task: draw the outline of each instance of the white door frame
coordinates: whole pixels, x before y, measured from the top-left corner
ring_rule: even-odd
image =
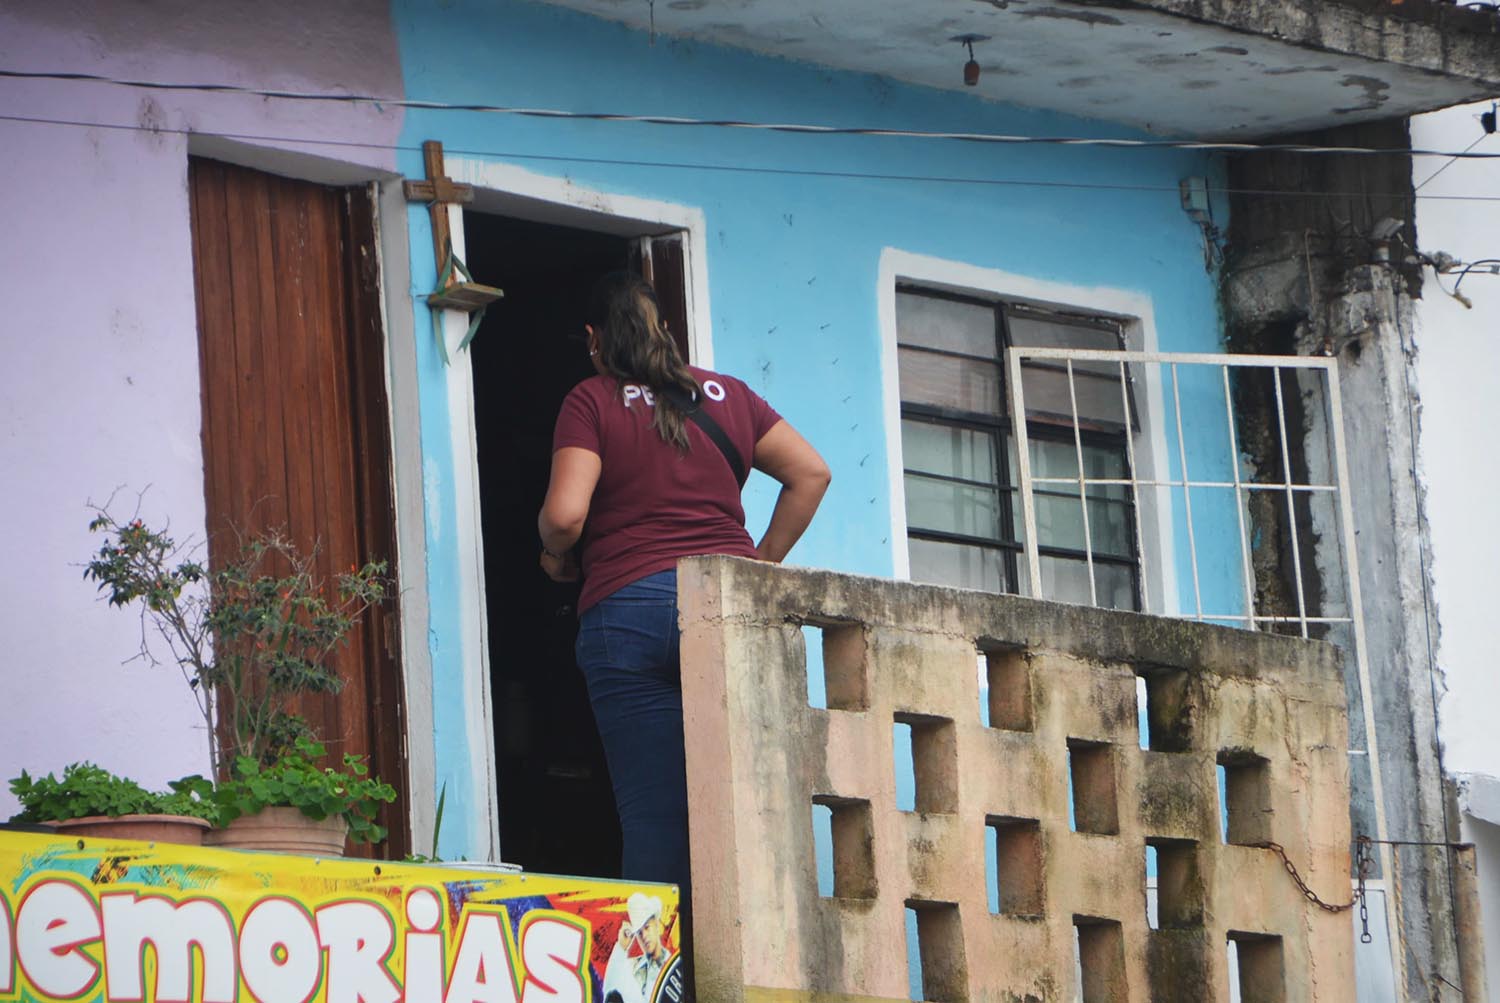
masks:
[[[446,373],[458,544],[458,602],[462,637],[458,638],[464,698],[462,708],[432,707],[432,725],[435,729],[461,727],[472,783],[470,805],[496,808],[445,819],[445,835],[455,826],[460,844],[487,852],[487,859],[500,860],[497,788],[493,738],[493,708],[486,631],[487,620],[472,371],[469,353],[455,350],[469,323],[464,313],[444,311],[443,332],[451,362]],[[680,232],[683,236],[690,361],[711,368],[713,359],[707,268],[707,227],[702,209],[582,187],[570,179],[543,175],[508,164],[450,155],[444,164],[451,179],[474,187],[474,199],[469,210],[632,237]],[[449,206],[453,251],[460,259],[466,255],[462,208]],[[435,774],[451,773],[453,765],[434,763]]]

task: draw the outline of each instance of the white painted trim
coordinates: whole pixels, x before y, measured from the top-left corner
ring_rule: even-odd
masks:
[[[429,645],[429,600],[425,554],[425,514],[423,492],[414,312],[410,308],[391,310],[386,296],[397,290],[405,307],[409,307],[410,269],[407,205],[399,180],[377,185],[376,225],[382,330],[385,341],[385,376],[390,437],[392,502],[394,514],[404,728],[402,743],[406,758],[408,820],[415,851],[429,853],[436,808],[432,793],[436,789],[433,732],[431,651]]]
[[[894,576],[905,580],[910,577],[904,489],[897,346],[896,285],[905,282],[961,294],[1115,317],[1123,322],[1128,346],[1132,351],[1157,352],[1158,339],[1151,296],[1135,291],[1109,287],[1072,285],[886,247],[882,250],[878,275],[878,318],[881,335],[882,404],[887,448],[887,464],[891,517],[891,558]],[[1146,567],[1145,585],[1151,612],[1173,615],[1178,612],[1174,547],[1169,503],[1140,506],[1154,514],[1142,520],[1148,551],[1162,555],[1160,568]],[[1162,381],[1155,367],[1147,367],[1144,375],[1143,430],[1135,449],[1142,478],[1168,479]]]
[[[691,362],[712,369],[714,357],[707,263],[707,223],[701,208],[584,188],[566,178],[546,175],[508,164],[450,155],[445,163],[450,177],[476,188],[472,210],[632,237],[682,232]]]
[[[689,319],[689,361],[702,368],[713,369],[714,357],[711,329],[711,314],[709,310],[707,260],[702,239],[695,239],[691,228],[686,228],[683,244],[683,254],[685,278],[684,294],[686,315]]]
[[[894,578],[910,580],[910,565],[904,487],[904,474],[897,339],[896,304],[897,268],[904,263],[905,253],[886,248],[882,252],[878,276],[877,309],[881,340],[880,362],[881,366],[882,410],[886,448],[887,485],[890,513],[891,566]]]
[[[627,236],[682,232],[690,357],[695,364],[709,368],[714,364],[707,270],[707,223],[702,209],[582,188],[568,179],[540,174],[513,165],[450,155],[444,165],[451,179],[474,186],[473,210]],[[467,329],[467,317],[459,311],[444,311],[443,330],[452,362],[447,371],[450,430],[454,468],[460,582],[468,583],[458,595],[465,726],[474,787],[472,801],[484,815],[470,824],[487,824],[487,831],[470,833],[476,844],[490,846],[490,860],[500,860],[498,799],[493,734],[494,711],[489,668],[482,536],[471,358],[455,348]],[[462,209],[449,206],[455,255],[465,256]]]
[[[346,148],[334,147],[325,154],[314,141],[305,148],[291,149],[266,144],[273,140],[240,140],[203,132],[190,132],[187,137],[187,151],[189,156],[208,158],[294,179],[318,184],[345,187],[398,178],[399,174],[388,168],[344,159],[349,152]]]
[[[469,820],[476,830],[470,833],[472,844],[488,848],[486,860],[500,861],[496,768],[493,744],[493,717],[488,658],[485,576],[471,353],[458,350],[471,320],[463,310],[443,310],[440,328],[450,363],[445,368],[455,507],[455,550],[458,561],[460,638],[459,645],[465,695],[462,706],[471,785],[469,803],[476,806],[480,818]],[[466,254],[462,208],[456,204],[447,206],[453,253],[462,260]]]

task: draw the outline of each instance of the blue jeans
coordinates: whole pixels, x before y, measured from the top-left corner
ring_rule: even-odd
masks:
[[[607,759],[623,835],[622,878],[678,884],[686,901],[690,885],[683,715],[679,657],[679,636],[675,569],[657,573],[624,586],[581,614],[576,650],[577,663],[583,672]]]

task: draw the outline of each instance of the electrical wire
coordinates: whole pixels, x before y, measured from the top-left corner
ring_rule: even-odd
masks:
[[[1476,274],[1500,275],[1500,259],[1480,259],[1473,262],[1467,263],[1462,269],[1454,285],[1451,295],[1458,296],[1458,289],[1464,279],[1476,268],[1480,266],[1489,266],[1488,271],[1478,272]]]
[[[1440,167],[1419,184],[1415,186],[1414,191],[1419,191],[1432,181],[1459,161],[1457,157],[1449,160]],[[1491,134],[1482,132],[1463,152],[1466,154],[1470,152]]]
[[[1470,298],[1461,293],[1460,288],[1462,281],[1470,274],[1500,276],[1500,259],[1481,259],[1467,263],[1456,261],[1444,254],[1426,255],[1416,252],[1416,257],[1422,264],[1432,268],[1434,283],[1440,291],[1449,296],[1468,309],[1472,309],[1474,304]],[[1453,274],[1456,270],[1458,275],[1451,290],[1442,284],[1442,276]]]
[[[533,153],[524,151],[448,147],[448,155],[553,163],[614,166],[848,180],[880,181],[1115,192],[1167,193],[1178,196],[1178,186],[1058,181],[1047,179],[997,178],[845,171],[805,168],[699,163]],[[194,129],[31,116],[0,114],[0,120],[21,123],[187,136],[200,136],[248,142],[419,153],[421,146],[263,134],[204,131]],[[1413,198],[1401,193],[1329,192],[1210,186],[1207,191],[1215,195],[1338,199],[1351,198]],[[1465,202],[1500,202],[1500,195],[1415,195],[1418,200]]]
[[[577,111],[359,95],[280,90],[211,83],[180,83],[123,79],[88,73],[0,70],[0,78],[98,83],[121,87],[166,91],[234,94],[283,100],[349,103],[432,111],[456,111],[554,119],[622,122],[674,126],[724,128],[820,135],[868,136],[953,140],[989,144],[1078,146],[1129,149],[1175,149],[1212,152],[1275,152],[1314,155],[1393,156],[1427,156],[1466,159],[1500,159],[1500,153],[1487,153],[1292,144],[1237,143],[1221,141],[1167,140],[1017,135],[836,126]]]

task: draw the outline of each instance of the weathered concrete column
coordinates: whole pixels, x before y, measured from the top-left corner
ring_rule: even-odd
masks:
[[[1352,817],[1357,833],[1399,841],[1438,842],[1449,840],[1434,706],[1436,625],[1428,576],[1428,536],[1412,445],[1420,424],[1420,405],[1410,384],[1415,357],[1408,279],[1392,265],[1337,263],[1302,239],[1267,247],[1239,262],[1227,280],[1227,300],[1236,348],[1297,354],[1336,354],[1345,443],[1353,476],[1350,484],[1373,726],[1368,728],[1352,648],[1346,666],[1351,728]],[[1407,999],[1427,1000],[1435,977],[1458,979],[1447,851],[1414,846],[1391,846],[1384,855],[1394,873],[1373,875],[1383,881],[1400,945],[1392,962]],[[1304,551],[1303,580],[1318,603],[1347,603],[1341,550],[1335,527],[1312,524],[1296,528],[1318,542]],[[1263,545],[1255,556],[1258,586],[1271,596],[1289,580],[1284,548],[1275,545],[1276,519],[1252,508],[1250,515]],[[1329,435],[1322,399],[1289,395],[1290,421],[1306,450],[1292,462],[1315,463]],[[1278,470],[1279,455],[1255,455],[1256,429],[1239,429],[1251,461]],[[1383,796],[1376,798],[1374,771],[1379,770]],[[1352,634],[1338,640],[1352,646]]]
[[[1451,840],[1433,697],[1442,684],[1433,660],[1438,634],[1429,581],[1430,549],[1413,443],[1420,436],[1421,404],[1415,392],[1412,298],[1421,294],[1421,269],[1411,251],[1418,243],[1414,219],[1408,132],[1404,121],[1392,120],[1333,130],[1299,139],[1321,144],[1389,147],[1392,157],[1248,155],[1231,163],[1231,185],[1244,192],[1233,200],[1223,295],[1230,351],[1275,354],[1321,354],[1336,357],[1348,459],[1370,699],[1368,723],[1354,658],[1347,660],[1353,823],[1356,833],[1415,843]],[[1396,942],[1390,946],[1398,999],[1427,1002],[1439,980],[1458,981],[1449,852],[1435,847],[1389,846],[1379,852],[1387,868],[1372,876],[1383,882]],[[1348,609],[1338,534],[1308,519],[1300,571],[1318,608]],[[1257,538],[1256,583],[1275,607],[1294,570],[1277,537],[1287,531],[1272,513],[1250,510]],[[1329,437],[1323,402],[1292,390],[1287,421],[1304,454],[1292,456],[1293,467],[1313,465]],[[1266,411],[1239,430],[1247,461],[1253,468],[1279,469],[1280,460],[1255,430],[1271,416]]]
[[[1388,839],[1440,843],[1451,839],[1446,819],[1434,697],[1438,683],[1433,661],[1437,630],[1428,577],[1429,540],[1415,464],[1421,410],[1412,383],[1416,353],[1411,306],[1401,276],[1392,267],[1376,264],[1349,269],[1346,283],[1326,306],[1325,331],[1341,347],[1339,369],[1346,442],[1357,475],[1351,485],[1363,590],[1363,609]],[[1392,846],[1392,900],[1408,950],[1397,966],[1407,968],[1407,990],[1413,999],[1425,1000],[1436,977],[1452,978],[1458,968],[1450,874],[1453,856],[1442,848]]]

